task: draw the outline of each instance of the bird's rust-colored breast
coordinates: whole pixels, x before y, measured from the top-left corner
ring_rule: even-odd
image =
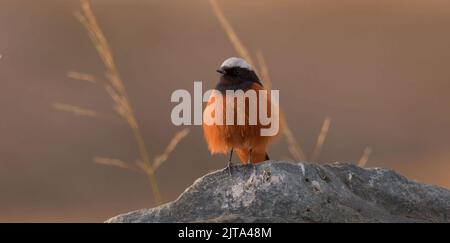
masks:
[[[250,102],[246,101],[245,108],[245,125],[237,125],[236,123],[238,114],[237,113],[237,101],[235,98],[234,103],[234,125],[217,125],[215,124],[211,125],[203,124],[204,133],[209,149],[213,153],[227,153],[232,148],[237,149],[237,152],[242,161],[242,157],[240,154],[244,155],[247,150],[251,148],[255,154],[261,153],[264,161],[266,148],[272,137],[262,136],[260,132],[264,126],[260,124],[259,119],[257,119],[257,125],[249,125],[249,109]],[[227,101],[226,97],[216,90],[212,94],[208,102],[207,106],[216,106],[213,108],[220,108],[220,102],[215,102],[219,99],[222,99],[223,119],[224,124],[225,124],[227,113]],[[259,90],[263,90],[263,87],[256,83],[254,83],[251,88],[256,91],[258,100],[256,104],[259,106]],[[270,97],[269,96],[267,102],[268,112],[270,116]],[[215,117],[215,112],[211,112],[211,116]],[[259,108],[257,108],[257,114],[259,118]],[[205,108],[205,112],[209,111]],[[251,158],[256,160],[258,158]]]

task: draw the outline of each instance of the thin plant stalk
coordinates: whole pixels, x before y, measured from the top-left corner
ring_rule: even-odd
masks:
[[[261,74],[261,78],[265,81],[268,80],[270,89],[271,87],[271,80],[267,70],[267,65],[262,73],[258,72],[250,53],[239,38],[236,32],[231,24],[225,16],[220,6],[216,0],[209,0],[209,2],[214,14],[217,18],[223,29],[227,35],[231,43],[239,56],[243,58],[250,64],[254,67],[256,72]],[[283,124],[283,134],[285,135],[289,148],[291,155],[297,160],[305,160],[306,158],[304,153],[292,132],[285,118],[282,111],[280,109],[280,124]],[[265,69],[267,72],[264,72]]]
[[[357,164],[361,167],[365,167],[366,166],[369,159],[370,155],[372,152],[372,151],[371,147],[366,147],[364,150],[362,155]]]
[[[326,139],[331,123],[331,119],[328,117],[327,116],[324,120],[324,121],[317,139],[316,144],[314,148],[313,152],[311,156],[311,161],[315,161],[319,156]]]
[[[130,103],[124,83],[120,75],[115,63],[112,52],[91,8],[90,4],[88,0],[80,0],[82,10],[82,14],[76,14],[77,18],[86,29],[106,69],[106,74],[110,85],[105,87],[111,87],[109,92],[116,104],[116,110],[127,122],[132,130],[133,135],[138,146],[141,159],[146,165],[147,168],[146,173],[148,177],[156,204],[160,204],[162,200],[156,177],[149,158],[149,154],[147,150],[146,145],[136,119],[135,113]]]

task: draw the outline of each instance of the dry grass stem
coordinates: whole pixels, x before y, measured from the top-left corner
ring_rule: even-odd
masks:
[[[108,158],[102,157],[96,157],[93,159],[94,163],[102,165],[117,167],[119,168],[126,169],[136,172],[140,172],[140,170],[132,165],[133,164],[117,159]]]
[[[99,112],[89,109],[78,106],[66,104],[64,103],[55,102],[54,104],[53,102],[53,108],[60,111],[72,113],[72,114],[80,116],[93,117],[100,117],[102,116]]]
[[[358,162],[358,166],[363,167],[365,167],[366,166],[369,159],[371,152],[372,154],[372,149],[370,147],[366,147],[363,152],[363,154],[359,161]]]
[[[243,45],[238,36],[234,30],[234,29],[223,13],[222,9],[221,8],[216,0],[209,0],[209,2],[215,15],[219,21],[230,41],[236,50],[238,54],[238,55],[247,60],[247,62],[253,66],[254,66],[254,63],[251,57],[247,48]]]
[[[256,56],[260,72],[261,77],[264,82],[264,85],[267,90],[271,90],[272,88],[272,81],[270,76],[268,67],[262,51],[257,51]]]
[[[285,119],[285,118],[280,116],[281,118],[281,122],[279,123],[283,124],[284,122],[283,133],[286,138],[287,143],[288,145],[288,149],[292,156],[294,160],[303,161],[301,160],[306,160],[306,157],[301,147],[295,138]]]
[[[298,142],[292,132],[285,118],[284,112],[280,109],[280,123],[283,128],[283,133],[286,138],[288,145],[288,149],[295,160],[306,160],[306,156]],[[256,54],[257,59],[261,77],[264,82],[265,88],[270,91],[272,88],[272,83],[268,67],[263,54],[260,50]]]
[[[331,123],[331,119],[328,117],[325,118],[318,137],[311,157],[311,161],[315,161],[319,156],[326,139]]]
[[[93,83],[97,83],[98,81],[98,80],[94,75],[83,73],[73,71],[69,71],[67,74],[68,77],[76,80],[87,81]]]
[[[272,86],[271,78],[270,78],[267,66],[261,52],[259,52],[259,58],[257,54],[259,64],[261,68],[260,73],[257,69],[251,56],[247,48],[243,44],[236,33],[234,29],[228,20],[225,16],[220,6],[216,0],[208,0],[212,8],[213,12],[227,35],[231,43],[239,56],[243,58],[250,64],[254,67],[256,72],[261,75],[261,77],[267,89],[270,90]],[[280,124],[284,124],[283,134],[285,135],[289,148],[291,155],[297,160],[305,160],[306,158],[303,151],[301,147],[295,138],[280,108]]]
[[[153,194],[156,204],[160,204],[162,200],[159,188],[154,171],[150,162],[149,155],[142,134],[138,125],[136,117],[128,98],[124,83],[120,76],[114,60],[112,52],[102,30],[99,26],[88,0],[80,0],[82,13],[76,13],[75,16],[86,29],[92,42],[106,69],[106,75],[108,82],[105,87],[115,104],[114,107],[117,113],[127,122],[131,129],[138,147],[141,159],[146,165],[146,173],[149,179]]]
[[[177,132],[173,137],[170,142],[167,146],[162,154],[157,156],[153,161],[153,170],[157,170],[169,157],[171,153],[175,150],[176,147],[181,141],[183,139],[190,133],[190,129],[186,128],[182,130]]]

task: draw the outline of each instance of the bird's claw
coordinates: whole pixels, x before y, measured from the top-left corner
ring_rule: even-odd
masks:
[[[247,166],[253,170],[254,173],[256,170],[256,166],[253,162],[249,161],[247,164]]]
[[[231,172],[232,168],[232,164],[231,161],[229,161],[227,167],[228,172],[230,177],[232,176],[232,170]]]

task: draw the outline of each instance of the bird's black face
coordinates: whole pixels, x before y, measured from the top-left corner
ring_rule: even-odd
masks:
[[[226,90],[237,90],[241,89],[245,91],[248,90],[253,83],[257,83],[262,86],[260,81],[258,77],[254,71],[246,68],[236,67],[224,67],[226,68],[221,68],[217,70],[221,75],[219,83],[216,88],[221,91]]]

